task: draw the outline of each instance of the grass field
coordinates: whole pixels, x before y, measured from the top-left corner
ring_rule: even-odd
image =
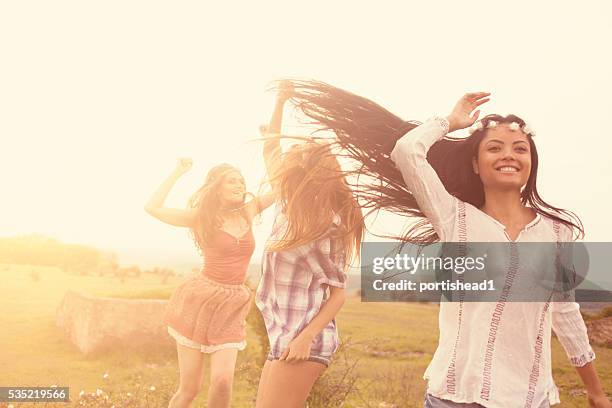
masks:
[[[73,402],[67,406],[122,407],[164,407],[175,388],[178,374],[175,350],[171,347],[152,347],[135,350],[124,349],[84,356],[64,338],[63,334],[55,325],[55,310],[66,291],[72,289],[97,294],[114,294],[129,298],[141,293],[148,297],[165,297],[178,282],[178,277],[163,283],[160,276],[144,274],[139,278],[128,278],[122,283],[118,278],[69,275],[56,268],[0,265],[1,288],[0,293],[0,386],[69,386]],[[343,398],[345,407],[421,407],[425,384],[421,377],[436,347],[438,306],[429,304],[363,303],[357,298],[350,298],[337,319],[345,345],[316,389],[311,406],[337,406]],[[262,337],[250,329],[247,350],[240,353],[232,407],[252,407],[259,372]],[[553,338],[553,375],[562,395],[562,407],[587,407],[580,381],[557,340]],[[612,349],[595,347],[598,371],[605,385],[612,385]],[[195,406],[205,406],[205,390],[197,401]],[[66,407],[62,402],[46,406]],[[86,394],[79,398],[82,389]]]

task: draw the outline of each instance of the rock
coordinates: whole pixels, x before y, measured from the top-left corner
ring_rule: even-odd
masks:
[[[64,330],[71,342],[77,346],[80,351],[87,354],[100,350],[116,347],[139,347],[147,344],[164,345],[171,345],[173,342],[163,322],[163,316],[167,300],[131,299],[99,298],[72,291],[68,291],[57,309],[56,318],[57,325]]]
[[[586,323],[589,339],[591,344],[601,346],[608,347],[612,347],[612,317],[608,317],[595,320],[589,320],[584,323]]]

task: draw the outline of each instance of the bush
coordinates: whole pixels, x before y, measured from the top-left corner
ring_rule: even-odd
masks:
[[[359,359],[351,358],[351,356],[356,354],[353,349],[353,345],[350,339],[343,340],[334,356],[334,360],[317,381],[314,386],[307,401],[308,408],[330,408],[343,407],[349,396],[357,391],[356,384],[359,378],[357,371],[359,363]]]
[[[393,368],[386,370],[375,376],[366,389],[368,397],[368,401],[363,400],[367,407],[411,408],[420,406],[422,398],[417,383],[420,379],[420,374],[418,370],[411,366],[406,366],[401,369]],[[413,401],[419,401],[417,404]]]

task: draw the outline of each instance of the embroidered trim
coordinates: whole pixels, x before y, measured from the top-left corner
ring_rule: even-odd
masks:
[[[540,373],[540,368],[543,344],[544,330],[544,325],[545,317],[550,305],[550,298],[545,304],[539,320],[538,332],[534,349],[534,358],[529,380],[527,397],[525,403],[524,408],[531,408],[532,406],[535,395],[535,391]]]
[[[446,384],[447,392],[451,394],[456,394],[456,359],[462,324],[463,308],[465,292],[466,291],[462,290],[459,293],[459,306],[457,320],[457,332],[452,354],[451,361],[448,368],[446,378]],[[458,227],[459,245],[458,250],[459,256],[465,256],[467,252],[466,244],[467,240],[466,215],[466,209],[465,202],[458,200]],[[458,277],[460,282],[463,282],[463,274]]]
[[[570,360],[571,364],[575,367],[581,367],[593,360],[595,359],[595,354],[593,350],[589,350],[589,352],[578,357],[572,357]]]
[[[527,408],[531,408],[532,406],[535,395],[535,390],[539,379],[543,340],[544,320],[550,305],[550,298],[545,304],[539,320],[538,332],[534,349],[534,354],[533,363],[529,379],[528,391],[524,407]],[[558,221],[553,220],[553,229],[556,239],[556,255],[555,264],[558,269],[559,266],[559,253],[561,245],[560,225]]]
[[[457,203],[458,203],[457,207],[459,212],[458,217],[458,230],[459,228],[458,234],[460,243],[466,243],[467,241],[466,213],[466,209],[465,202],[457,199]]]
[[[187,347],[192,348],[198,350],[203,353],[209,354],[220,350],[227,349],[231,349],[244,350],[246,347],[246,341],[242,341],[237,343],[225,343],[214,345],[207,345],[201,344],[190,339],[184,336],[179,333],[173,328],[168,326],[167,330],[170,336],[174,338],[177,343]]]
[[[483,375],[483,382],[480,395],[481,398],[488,401],[490,397],[491,387],[491,380],[492,362],[497,334],[498,329],[500,325],[505,305],[508,300],[513,283],[519,269],[519,254],[516,242],[510,242],[510,261],[503,288],[491,318],[487,345],[485,353]]]
[[[553,230],[555,234],[556,237],[557,249],[560,249],[561,240],[560,229],[560,223],[556,220],[554,220],[553,223]]]
[[[449,131],[450,126],[448,121],[446,118],[438,116],[434,116],[432,119],[436,121],[442,129],[444,132],[444,134],[447,134]]]

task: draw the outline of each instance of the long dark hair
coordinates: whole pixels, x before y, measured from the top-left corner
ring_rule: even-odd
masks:
[[[399,239],[419,243],[430,243],[440,240],[431,224],[420,210],[413,195],[407,190],[401,174],[389,157],[397,140],[421,123],[414,121],[405,121],[370,100],[319,81],[292,80],[294,91],[291,100],[301,111],[323,130],[333,131],[346,156],[360,164],[355,173],[361,173],[356,192],[367,207],[373,210],[382,209],[417,219]],[[501,123],[517,122],[521,127],[526,123],[516,115],[489,115],[482,119],[485,128],[477,131],[467,138],[456,138],[448,137],[434,144],[428,153],[427,159],[435,170],[448,192],[461,200],[480,208],[484,203],[484,188],[478,175],[473,172],[472,157],[477,156],[479,144],[486,132],[486,125],[491,119]],[[572,212],[550,205],[541,198],[536,187],[538,160],[537,150],[531,136],[528,136],[531,152],[531,173],[521,195],[522,204],[527,204],[537,212],[568,226],[576,238],[584,237],[584,228],[579,218]]]

